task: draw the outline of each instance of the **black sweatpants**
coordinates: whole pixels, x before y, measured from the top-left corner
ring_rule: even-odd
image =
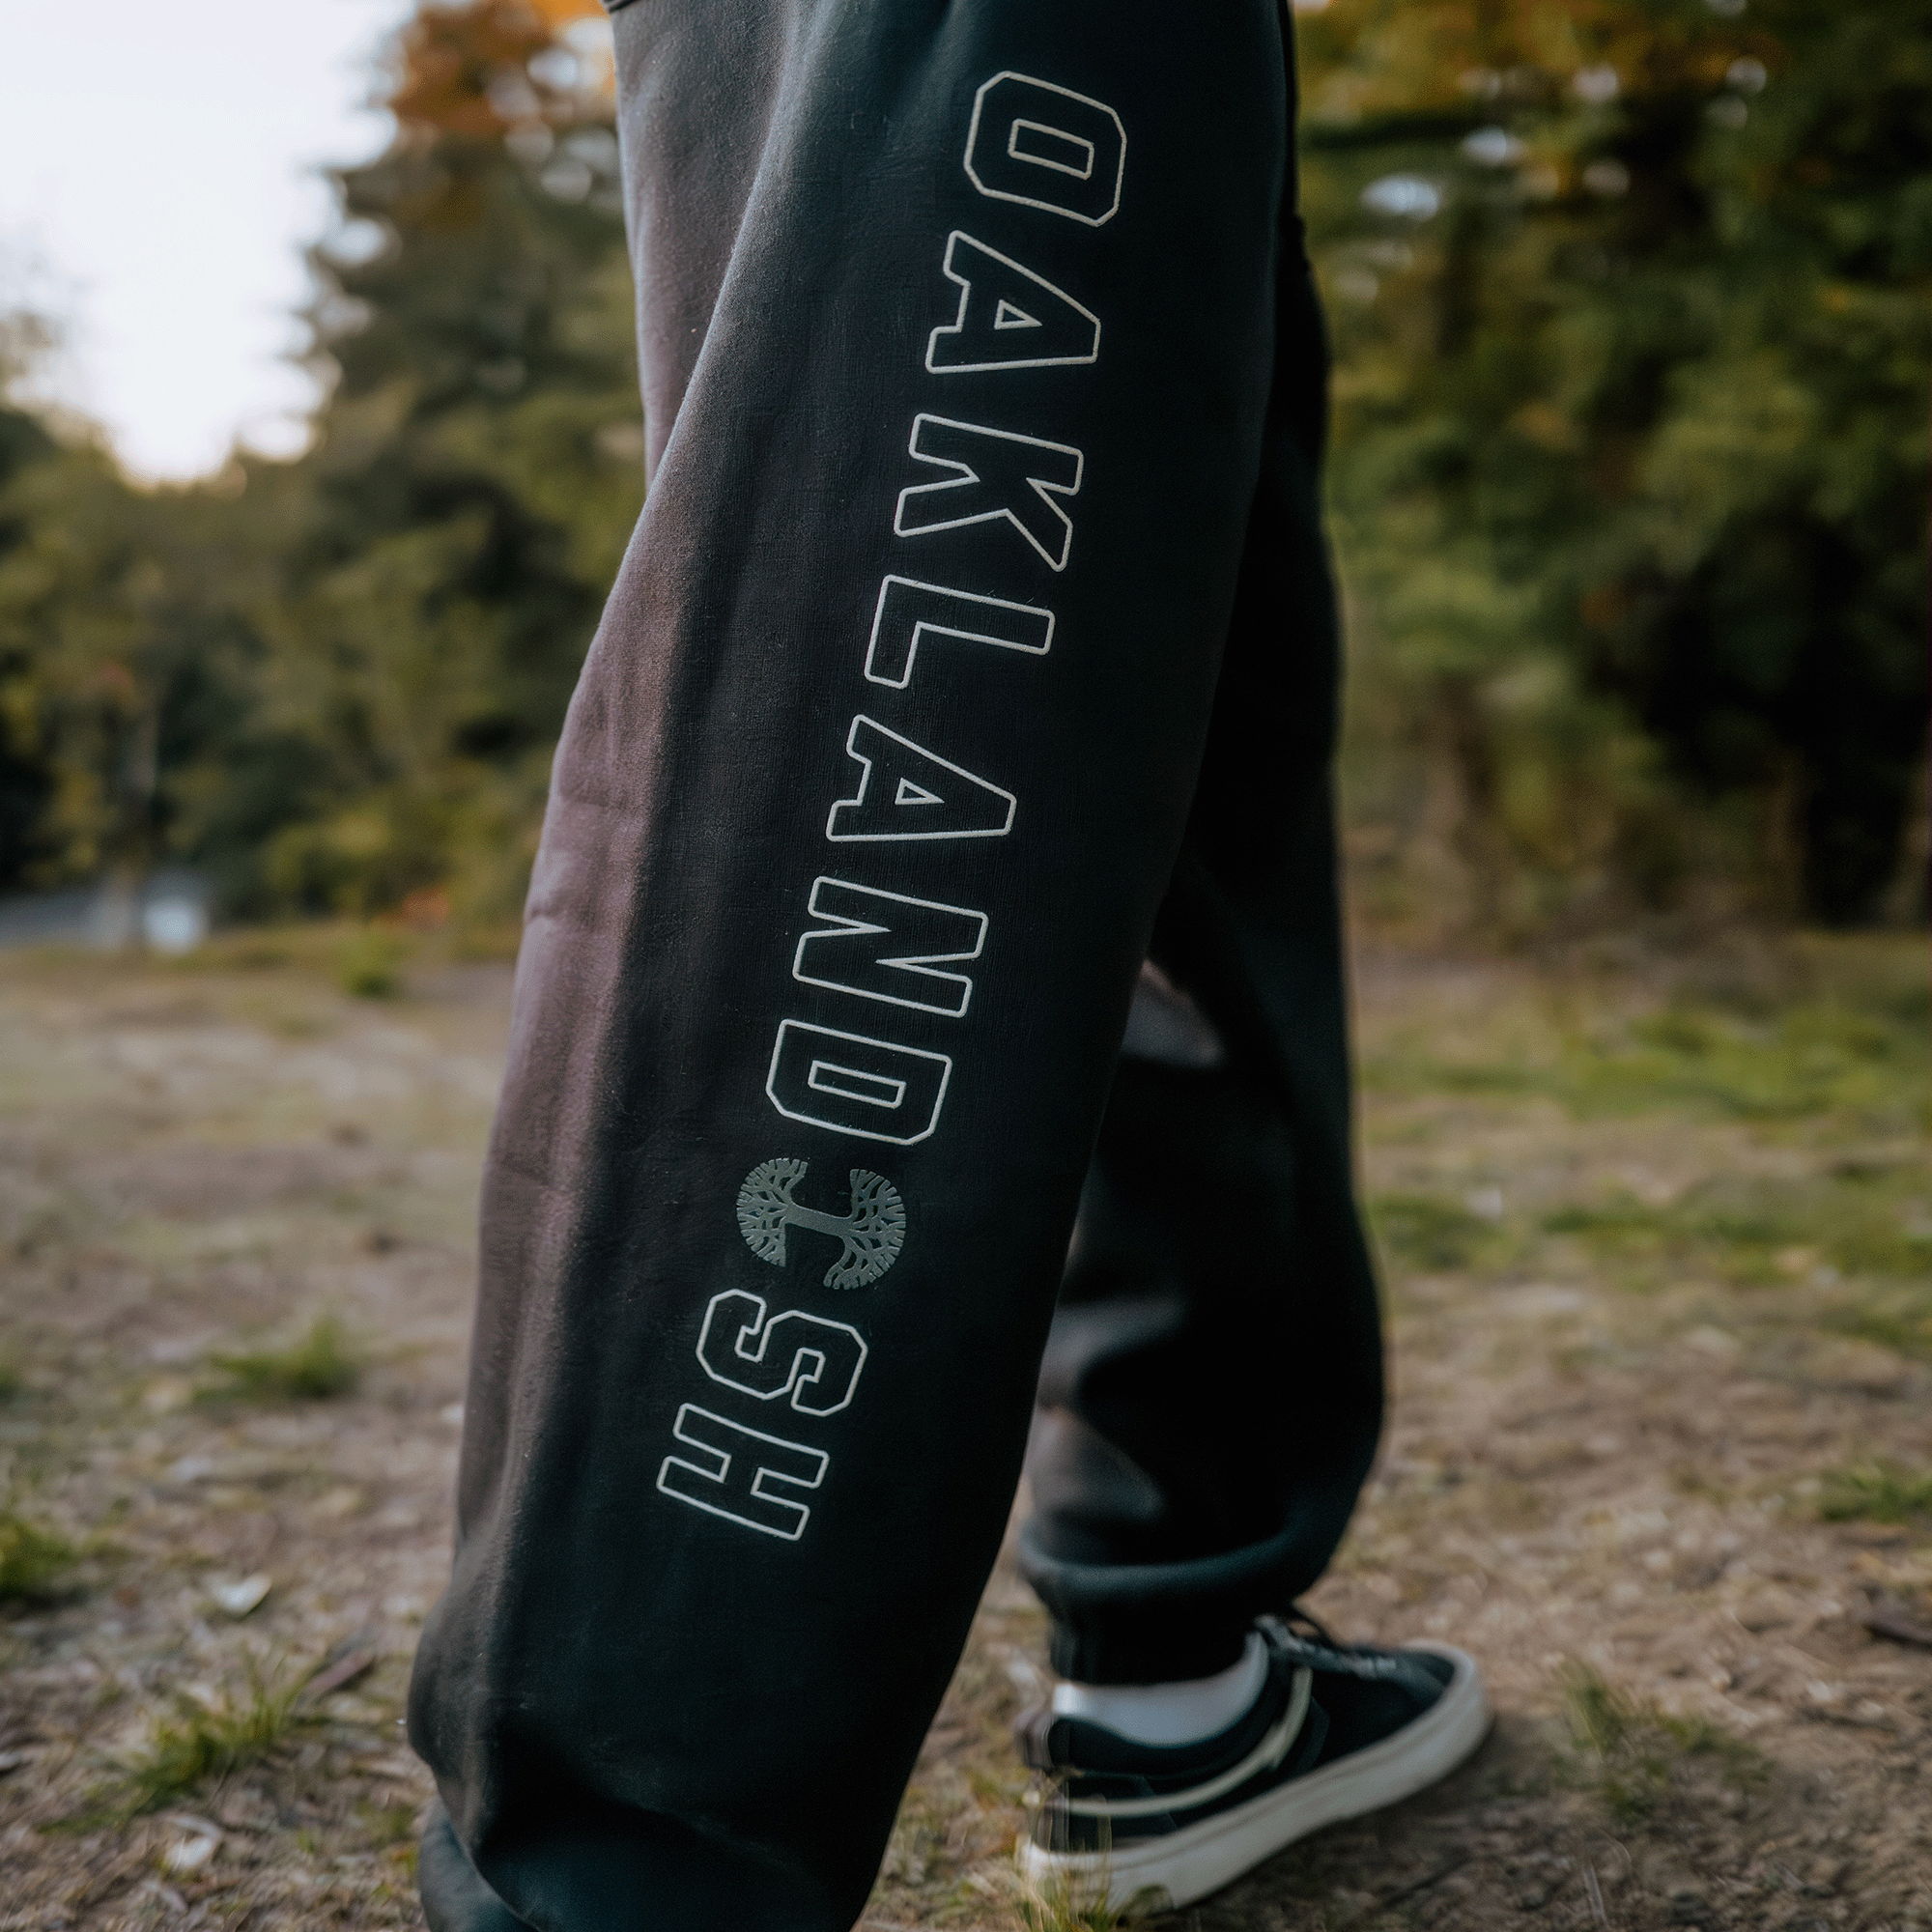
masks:
[[[518,976],[508,1071],[488,1165],[453,1581],[422,1635],[409,1722],[447,1806],[422,1856],[431,1925],[576,1932],[844,1932],[862,1907],[898,1798],[1001,1539],[1039,1390],[1023,1566],[1053,1613],[1055,1664],[1097,1682],[1197,1677],[1234,1661],[1253,1614],[1284,1605],[1326,1565],[1372,1456],[1382,1397],[1375,1295],[1354,1213],[1329,788],[1338,644],[1316,502],[1324,351],[1293,207],[1291,71],[1280,1],[635,0],[614,14],[652,485],[560,744]]]

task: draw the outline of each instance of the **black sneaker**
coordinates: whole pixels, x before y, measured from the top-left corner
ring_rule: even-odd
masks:
[[[1182,1907],[1224,1886],[1278,1850],[1327,1825],[1391,1804],[1440,1779],[1470,1754],[1487,1733],[1492,1718],[1480,1674],[1472,1658],[1449,1646],[1423,1645],[1398,1650],[1340,1645],[1297,1615],[1298,1630],[1270,1615],[1258,1621],[1269,1652],[1268,1678],[1253,1709],[1229,1729],[1199,1743],[1166,1747],[1137,1744],[1090,1721],[1041,1709],[1023,1715],[1015,1728],[1028,1763],[1050,1777],[1030,1834],[1018,1848],[1022,1871],[1036,1884],[1064,1886],[1119,1909],[1137,1901]]]

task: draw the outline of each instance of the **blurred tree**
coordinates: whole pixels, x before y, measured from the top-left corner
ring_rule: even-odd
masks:
[[[37,830],[54,784],[40,740],[29,684],[35,657],[19,638],[0,630],[0,892],[20,883],[34,855]],[[25,469],[53,453],[56,444],[33,413],[9,401],[14,386],[46,344],[45,326],[29,314],[0,317],[0,568],[10,553],[31,538],[31,525],[11,496],[11,487]]]
[[[476,5],[424,5],[397,39],[389,95],[397,135],[377,161],[336,174],[345,225],[313,258],[322,292],[310,312],[316,360],[333,380],[313,450],[298,467],[308,502],[292,538],[285,591],[266,619],[270,640],[253,736],[280,796],[243,789],[213,808],[206,836],[233,849],[260,851],[248,903],[370,911],[425,887],[448,886],[466,910],[487,917],[515,911],[533,846],[554,740],[607,588],[640,504],[642,439],[607,56],[575,24],[595,6],[478,0]]]
[[[1350,761],[1358,842],[1385,856],[1368,874],[1408,892],[1415,852],[1454,851],[1449,897],[1491,929],[1673,900],[1692,878],[1769,864],[1788,900],[1831,921],[1864,917],[1897,870],[1900,827],[1924,731],[1924,553],[1932,279],[1932,0],[1299,0],[1309,138],[1304,198],[1337,335],[1334,524],[1358,622]],[[335,175],[344,220],[314,257],[313,360],[330,382],[310,452],[293,465],[241,459],[205,488],[137,493],[93,446],[3,402],[25,335],[0,338],[0,887],[186,857],[216,871],[231,911],[379,911],[431,888],[483,921],[512,914],[522,893],[566,697],[642,497],[642,448],[605,28],[591,0],[425,0],[392,45],[384,90],[397,132],[379,159]]]
[[[1458,775],[1457,837],[1479,919],[1510,923],[1628,882],[1660,900],[1698,863],[1697,836],[1746,819],[1764,845],[1796,844],[1791,882],[1812,914],[1836,922],[1865,916],[1895,871],[1912,771],[1923,749],[1927,431],[1932,361],[1932,0],[1336,0],[1301,21],[1310,117],[1309,214],[1331,295],[1339,355],[1334,491],[1340,549],[1365,616],[1371,729],[1436,752]],[[1412,756],[1378,765],[1382,815],[1423,814]]]
[[[515,912],[536,838],[552,748],[580,662],[642,497],[641,441],[606,29],[594,0],[427,2],[393,42],[385,97],[397,123],[386,154],[335,176],[344,221],[313,257],[312,358],[329,385],[310,453],[293,465],[239,458],[205,487],[137,492],[85,437],[53,438],[27,413],[0,408],[0,885],[113,873],[132,880],[166,852],[213,870],[231,911],[383,910],[422,888],[445,888],[464,912],[489,920]]]
[[[108,874],[132,891],[169,845],[194,841],[195,796],[226,784],[231,748],[246,727],[251,668],[260,657],[260,638],[247,613],[274,585],[272,549],[239,495],[240,469],[219,486],[140,492],[129,488],[96,443],[48,440],[0,492],[0,526],[13,532],[0,555],[0,681],[15,759],[37,781],[32,828],[15,849],[14,878],[41,884]]]

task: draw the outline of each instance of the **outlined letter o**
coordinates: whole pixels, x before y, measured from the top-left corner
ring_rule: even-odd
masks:
[[[1126,141],[1120,115],[1105,103],[1056,85],[1011,71],[1004,71],[983,84],[976,95],[964,163],[966,173],[978,190],[988,197],[1042,209],[1097,228],[1111,218],[1119,208]]]

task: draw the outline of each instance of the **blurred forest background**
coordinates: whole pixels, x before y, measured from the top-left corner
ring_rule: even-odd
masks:
[[[1330,496],[1353,639],[1346,809],[1358,911],[1377,927],[1415,938],[1518,941],[1647,917],[1903,923],[1924,914],[1928,421],[1932,419],[1932,0],[1299,0],[1307,216],[1338,355]],[[308,453],[288,463],[242,455],[197,486],[136,490],[84,427],[0,403],[0,894],[187,864],[208,876],[229,919],[403,919],[500,935],[517,917],[565,700],[644,493],[629,288],[602,16],[583,0],[426,1],[390,50],[383,89],[397,128],[386,154],[335,176],[342,221],[315,251],[310,356],[331,382]],[[10,395],[50,339],[46,320],[17,315],[0,335]]]

